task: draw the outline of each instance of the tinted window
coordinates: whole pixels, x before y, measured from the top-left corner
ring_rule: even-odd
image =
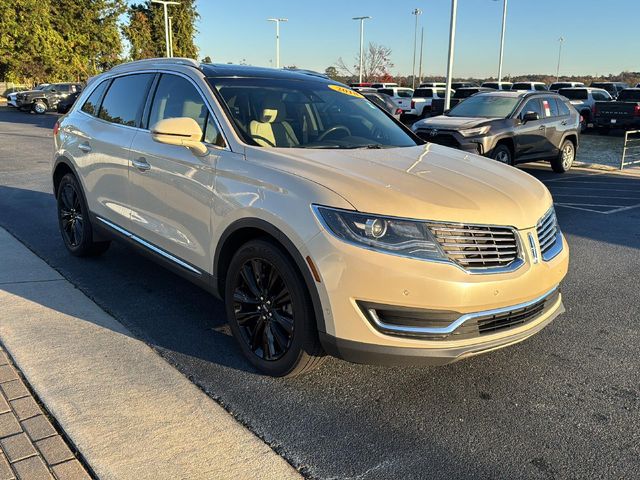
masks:
[[[547,89],[547,87],[545,85],[541,84],[535,84],[534,86],[534,90],[541,91],[546,91]]]
[[[379,93],[391,96],[395,95],[392,89],[384,89],[382,88],[378,90]]]
[[[628,89],[621,91],[618,97],[619,102],[620,101],[625,101],[640,102],[640,90],[631,89]]]
[[[98,117],[104,120],[114,123],[129,126],[138,126],[146,98],[149,86],[155,74],[137,74],[115,78],[112,82],[101,105]]]
[[[518,97],[506,97],[501,95],[485,94],[470,97],[452,108],[447,116],[462,117],[507,118],[513,112],[519,101]]]
[[[539,117],[543,119],[543,113],[539,99],[535,98],[527,101],[521,111],[520,115],[521,119],[526,113],[530,112],[534,112],[538,113]]]
[[[569,107],[565,102],[560,99],[558,99],[557,104],[558,104],[559,114],[561,116],[566,116],[570,115],[570,112]]]
[[[55,90],[60,93],[69,93],[70,90],[70,86],[67,84],[57,84],[59,85],[55,85]]]
[[[81,109],[84,112],[94,116],[97,116],[100,105],[101,100],[106,89],[109,83],[109,80],[105,80],[98,85],[89,96],[83,105]]]
[[[198,124],[203,132],[205,131],[205,124],[207,120],[207,114],[208,110],[201,96],[191,82],[184,78],[176,75],[162,74],[155,93],[152,107],[150,113],[148,126],[151,127],[161,120],[169,118],[187,117],[195,120]]]
[[[397,96],[401,98],[410,98],[412,97],[414,92],[411,90],[397,90]]]
[[[569,99],[574,100],[584,100],[588,99],[588,93],[586,89],[582,89],[562,88],[557,92],[561,95]]]
[[[559,116],[558,106],[555,97],[546,97],[542,99],[542,106],[544,113],[544,117],[555,117]]]
[[[525,82],[521,82],[517,83],[514,83],[512,87],[513,90],[528,90],[532,89],[531,83]]]
[[[500,86],[496,83],[490,82],[486,82],[488,83],[483,83],[482,86],[485,87],[494,89],[498,89],[499,87]]]
[[[415,89],[413,96],[417,98],[429,98],[433,97],[433,93],[432,89],[426,88],[420,88],[416,90]]]
[[[593,91],[592,94],[593,99],[597,101],[607,101],[611,100],[611,96],[603,92],[595,91]]]

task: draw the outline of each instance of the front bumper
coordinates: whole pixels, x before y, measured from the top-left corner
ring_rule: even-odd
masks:
[[[415,132],[419,137],[426,141],[476,154],[483,155],[489,154],[495,144],[495,137],[491,135],[472,137],[466,137],[460,134],[458,131],[424,127],[425,128],[418,128]]]
[[[405,364],[410,363],[445,364],[522,341],[542,329],[563,311],[562,297],[558,294],[553,304],[537,315],[519,324],[477,336],[460,335],[437,339],[412,335],[398,335],[381,330],[362,309],[363,303],[417,311],[421,310],[472,317],[492,310],[515,307],[545,296],[560,284],[568,269],[568,247],[564,238],[562,251],[548,262],[540,260],[536,264],[529,248],[523,248],[523,264],[517,269],[503,273],[471,274],[451,264],[422,261],[380,253],[344,243],[323,231],[306,244],[320,273],[321,281],[318,285],[325,315],[326,332],[321,332],[321,340],[326,351],[331,355],[357,363]],[[537,239],[534,229],[519,231],[521,245],[527,245],[529,232]]]

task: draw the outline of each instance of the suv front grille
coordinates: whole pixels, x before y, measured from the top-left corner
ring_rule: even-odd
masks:
[[[428,142],[433,143],[444,146],[458,149],[460,148],[460,144],[453,135],[445,133],[437,133],[433,135],[431,130],[418,130],[417,135],[424,140]]]
[[[540,248],[543,260],[547,261],[555,256],[554,248],[559,238],[559,230],[556,215],[554,210],[552,207],[539,221],[536,227]]]
[[[519,244],[514,229],[507,227],[437,223],[430,223],[429,228],[448,258],[466,270],[483,270],[501,268],[512,266],[519,258]]]
[[[525,307],[486,317],[481,317],[476,320],[478,329],[480,335],[494,333],[500,330],[513,328],[523,324],[537,317],[543,312],[556,303],[559,294],[559,290],[556,291],[544,298],[536,302]]]

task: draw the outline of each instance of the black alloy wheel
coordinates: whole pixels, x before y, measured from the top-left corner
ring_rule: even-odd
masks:
[[[244,356],[252,365],[265,374],[280,377],[293,377],[315,368],[324,360],[324,353],[319,341],[318,332],[313,306],[307,285],[298,267],[286,251],[267,238],[252,240],[239,247],[231,260],[227,270],[224,291],[226,310],[230,328]]]
[[[255,355],[264,360],[271,361],[280,359],[289,350],[294,332],[293,308],[291,294],[282,277],[274,265],[262,258],[253,258],[243,264],[236,279],[233,297],[235,318],[240,330],[243,339]]]

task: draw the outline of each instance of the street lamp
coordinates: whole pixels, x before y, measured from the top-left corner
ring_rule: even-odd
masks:
[[[457,10],[457,0],[452,0],[451,9],[450,31],[449,40],[449,46],[447,67],[445,95],[445,103],[444,110],[448,110],[450,107],[451,94],[452,72],[454,56],[455,37]]]
[[[170,57],[174,57],[173,48],[173,44],[172,25],[172,17],[168,17],[169,33],[169,49]]]
[[[502,27],[501,32],[500,51],[499,60],[498,79],[498,83],[500,83],[502,79],[503,56],[504,50],[504,44],[506,24],[507,8],[507,4],[508,0],[503,0],[503,8]]]
[[[289,20],[286,18],[269,18],[268,21],[275,22],[276,26],[276,68],[280,68],[280,22],[286,22]]]
[[[151,0],[152,3],[163,4],[164,14],[165,35],[166,47],[166,57],[168,58],[172,56],[171,51],[169,31],[170,27],[169,26],[169,21],[167,9],[167,5],[180,5],[180,3],[175,1],[159,0]]]
[[[559,80],[559,73],[561,57],[562,47],[564,40],[564,38],[562,36],[558,39],[559,43],[559,48],[558,59],[556,77],[556,82],[560,81]]]
[[[414,40],[413,62],[412,73],[412,88],[416,89],[415,88],[415,67],[416,61],[417,39],[418,16],[422,14],[422,10],[416,8],[411,12],[415,17]]]
[[[373,18],[370,16],[363,16],[359,17],[354,17],[351,19],[360,21],[360,50],[359,73],[359,83],[362,83],[363,79],[363,72],[364,50],[364,20]]]

